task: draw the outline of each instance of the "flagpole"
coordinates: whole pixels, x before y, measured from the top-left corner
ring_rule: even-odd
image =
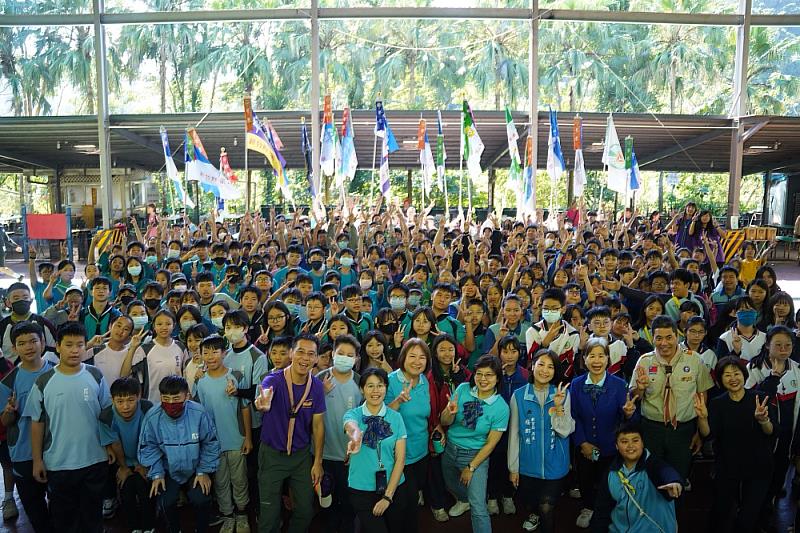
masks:
[[[458,197],[459,214],[463,214],[463,203],[462,199],[463,191],[463,161],[464,139],[464,129],[463,125],[464,119],[463,107],[460,116],[460,142],[459,165],[459,199]]]

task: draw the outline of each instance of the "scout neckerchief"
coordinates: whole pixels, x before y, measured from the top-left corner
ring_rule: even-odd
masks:
[[[292,451],[292,443],[297,414],[307,399],[311,390],[312,378],[309,373],[304,392],[298,403],[294,404],[293,391],[293,385],[290,372],[291,365],[284,369],[284,378],[286,383],[290,408],[288,415],[289,416],[287,434],[287,455],[291,455]]]
[[[681,354],[680,347],[673,358],[673,364],[666,364],[660,361],[660,357],[656,355],[654,359],[664,370],[665,378],[663,393],[663,419],[665,424],[671,424],[674,430],[677,428],[677,400],[671,385],[671,379],[675,365],[677,364]]]

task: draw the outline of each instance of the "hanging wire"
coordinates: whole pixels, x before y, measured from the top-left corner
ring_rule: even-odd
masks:
[[[390,49],[394,49],[408,51],[419,51],[423,52],[442,51],[467,48],[495,40],[500,37],[511,34],[518,34],[522,30],[516,29],[511,29],[493,36],[477,40],[462,44],[450,46],[430,47],[417,47],[380,42],[368,39],[352,33],[333,28],[333,31],[349,38],[355,39],[372,45]]]

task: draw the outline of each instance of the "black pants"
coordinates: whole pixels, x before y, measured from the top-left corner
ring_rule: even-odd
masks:
[[[108,465],[105,461],[94,465],[75,470],[49,471],[47,473],[50,507],[52,519],[59,532],[90,533],[102,533],[103,527],[102,505],[106,480],[108,472]]]
[[[32,474],[32,460],[23,462],[13,463],[13,471],[16,485],[22,505],[36,533],[48,533],[52,531],[52,526],[46,498],[47,494],[47,484],[36,481]]]
[[[199,533],[205,532],[208,528],[211,499],[211,495],[204,495],[199,485],[193,488],[194,477],[190,478],[187,482],[181,485],[170,477],[166,475],[165,482],[165,490],[159,497],[159,508],[163,513],[166,520],[167,530],[171,533],[178,533],[180,529],[180,520],[177,505],[178,496],[181,488],[183,488],[191,505],[195,522],[195,530]]]
[[[324,531],[327,533],[339,532],[344,533],[351,533],[354,531],[355,519],[355,512],[350,502],[348,484],[348,469],[342,461],[323,460],[323,467],[325,472],[331,476],[333,481],[332,498],[332,502],[330,507],[322,509],[321,513],[324,518]]]
[[[430,456],[426,489],[424,492],[426,502],[430,508],[435,510],[440,509],[446,509],[447,491],[442,470],[442,454]]]
[[[132,530],[149,530],[155,528],[155,515],[153,501],[150,499],[149,494],[151,483],[136,472],[133,472],[125,481],[120,490],[121,506],[125,513],[128,527]]]
[[[254,510],[256,517],[258,517],[260,509],[258,502],[260,502],[260,496],[258,476],[259,468],[259,449],[261,445],[261,426],[252,429],[252,450],[246,457],[246,461],[248,484],[248,488],[250,505]]]
[[[426,487],[427,483],[429,456],[426,456],[413,464],[405,466],[404,471],[405,481],[403,484],[406,490],[408,500],[405,513],[405,528],[404,533],[416,533],[418,530],[418,492]]]
[[[641,427],[644,443],[650,453],[671,465],[681,476],[684,480],[688,479],[692,458],[692,453],[690,447],[692,439],[696,431],[696,420],[685,422],[679,422],[675,428],[668,424],[643,418]]]
[[[555,533],[555,515],[554,510],[567,476],[557,479],[544,479],[536,478],[520,475],[519,488],[519,493],[522,499],[540,518],[539,533]]]
[[[718,472],[715,478],[715,495],[711,515],[709,531],[716,533],[751,533],[756,531],[759,520],[759,515],[770,481],[769,476],[762,479],[733,479],[722,475]]]
[[[490,456],[488,479],[488,499],[496,500],[500,498],[506,498],[513,497],[514,493],[514,488],[509,479],[509,473],[507,463],[507,455],[508,441],[506,432],[503,432],[503,436],[495,447]]]
[[[408,510],[405,504],[409,503],[416,507],[417,499],[416,492],[412,496],[409,492],[410,487],[406,487],[407,483],[401,483],[393,495],[393,503],[389,505],[387,509],[382,516],[373,516],[373,508],[380,498],[376,492],[366,491],[361,491],[350,489],[350,500],[360,523],[361,531],[371,533],[406,533],[408,521],[405,515]]]
[[[598,488],[601,482],[607,482],[606,477],[608,469],[613,457],[601,457],[596,461],[587,460],[580,451],[576,451],[575,456],[577,470],[578,484],[580,491],[584,508],[593,510],[594,508]]]

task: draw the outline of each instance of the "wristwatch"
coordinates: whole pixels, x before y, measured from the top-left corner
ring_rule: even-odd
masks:
[[[468,468],[470,472],[474,473],[476,469],[475,467],[474,467],[470,464],[468,464]]]

